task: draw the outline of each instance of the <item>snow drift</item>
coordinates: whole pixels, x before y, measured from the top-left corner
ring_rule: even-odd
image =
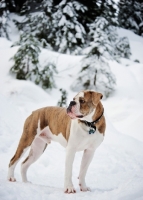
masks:
[[[24,121],[29,114],[34,110],[43,106],[56,105],[59,99],[59,93],[57,88],[49,92],[45,92],[39,87],[30,82],[16,80],[9,75],[9,70],[12,64],[9,60],[15,52],[17,48],[10,48],[11,43],[4,38],[0,38],[0,59],[1,63],[0,72],[0,158],[1,162],[0,167],[0,199],[4,200],[21,199],[19,200],[60,199],[91,199],[106,200],[110,199],[119,200],[143,200],[143,156],[143,96],[143,46],[142,48],[143,39],[130,32],[122,29],[121,34],[128,35],[133,53],[131,61],[125,60],[120,64],[114,62],[110,62],[112,72],[115,74],[117,81],[116,90],[111,97],[103,101],[107,122],[107,128],[104,142],[101,145],[96,152],[87,174],[87,183],[93,191],[84,193],[79,191],[78,182],[77,178],[79,170],[82,152],[77,153],[75,159],[73,169],[73,180],[77,193],[69,195],[63,193],[64,167],[65,153],[65,149],[57,143],[51,143],[44,153],[36,163],[29,168],[28,175],[29,179],[32,183],[25,184],[21,182],[20,169],[20,164],[16,167],[15,175],[18,182],[12,183],[7,181],[7,174],[8,164],[16,149],[21,134]],[[49,57],[53,56],[58,57],[58,68],[59,74],[56,78],[56,82],[59,88],[63,87],[64,89],[68,90],[69,96],[69,102],[75,93],[70,90],[70,86],[74,80],[74,77],[78,71],[80,64],[81,56],[68,56],[58,54],[44,50],[41,55],[40,59],[44,62]],[[133,62],[136,57],[140,63]]]

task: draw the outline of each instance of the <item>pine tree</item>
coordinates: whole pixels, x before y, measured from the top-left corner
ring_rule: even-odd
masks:
[[[142,1],[138,0],[130,0],[124,1],[126,0],[120,0],[118,6],[119,4],[119,12],[118,16],[119,24],[120,26],[126,29],[132,30],[135,33],[139,35],[142,35],[143,33],[143,14]]]
[[[20,30],[29,29],[29,32],[35,32],[35,36],[40,40],[44,41],[44,45],[53,50],[57,51],[61,53],[76,54],[80,54],[82,49],[87,46],[90,38],[88,34],[90,30],[90,24],[94,22],[95,19],[99,16],[106,18],[111,25],[116,25],[117,18],[116,15],[116,10],[112,0],[108,1],[106,0],[102,1],[98,0],[96,1],[92,0],[88,3],[86,0],[80,1],[82,0],[63,0],[59,1],[55,0],[52,1],[42,0],[41,7],[37,8],[41,11],[39,13],[31,14],[27,15],[26,19],[22,23],[16,22],[16,24]],[[29,5],[30,0],[27,0],[23,7],[23,10],[20,12],[25,12],[25,5]]]
[[[32,32],[35,37],[39,41],[40,41],[42,45],[44,48],[47,47],[50,49],[52,49],[51,45],[53,46],[54,41],[52,39],[53,35],[51,30],[54,29],[54,28],[51,22],[52,14],[52,0],[46,1],[48,0],[43,0],[40,6],[37,8],[41,10],[41,11],[34,13],[35,14],[31,13],[27,14],[22,22],[15,20],[14,21],[19,30],[26,31],[28,35],[29,34]],[[25,6],[30,4],[29,3],[30,0],[27,0],[21,11],[21,13],[26,13],[28,8]]]
[[[89,34],[90,28],[89,28],[91,23],[93,23],[96,18],[100,16],[106,18],[108,22],[111,25],[117,25],[117,15],[116,6],[113,1],[114,0],[102,0],[104,1],[96,0],[97,1],[91,0],[92,1],[88,2],[85,0],[73,0],[71,1],[67,0],[63,0],[56,4],[53,14],[53,19],[52,19],[55,25],[54,31],[52,31],[53,35],[54,36],[52,41],[55,41],[55,50],[58,50],[59,52],[66,53],[79,53],[81,48],[83,48],[88,45],[88,41],[90,38]],[[80,36],[78,39],[79,34],[80,32]]]
[[[99,17],[97,18],[96,18],[95,22],[90,25],[90,30],[89,34],[91,39],[90,46],[91,49],[89,53],[88,52],[88,56],[97,55],[98,57],[98,58],[102,56],[103,57],[106,59],[117,60],[118,62],[121,57],[129,58],[131,54],[130,49],[129,42],[127,38],[126,37],[122,38],[119,37],[117,33],[116,27],[111,25],[110,22],[103,17]]]
[[[38,68],[39,69],[32,70],[33,75],[35,76],[35,82],[37,85],[41,85],[43,89],[49,89],[56,88],[55,80],[54,79],[54,75],[57,74],[56,65],[54,63],[50,62],[48,62],[46,66]]]
[[[5,38],[9,39],[9,36],[7,30],[7,25],[8,27],[7,21],[9,12],[7,8],[6,1],[7,0],[1,0],[0,5],[0,37],[7,37]]]
[[[116,82],[115,76],[113,74],[110,69],[110,67],[108,63],[104,61],[104,59],[98,57],[93,55],[94,56],[90,57],[92,56],[84,58],[82,62],[82,68],[80,72],[79,71],[79,76],[73,83],[71,88],[75,91],[79,91],[85,89],[91,89],[102,92],[105,98],[106,98],[114,91]]]
[[[35,37],[37,37],[39,41],[43,40],[47,47],[53,50],[58,51],[62,53],[72,53],[76,54],[80,52],[81,49],[85,46],[87,39],[86,40],[87,36],[86,30],[89,29],[87,25],[87,22],[92,21],[90,17],[86,19],[84,15],[88,10],[88,14],[90,12],[87,7],[77,1],[62,0],[61,2],[55,4],[55,1],[51,1],[43,0],[40,8],[37,8],[41,11],[34,14],[32,13],[28,14],[22,23],[17,21],[15,21],[15,22],[19,29],[24,31],[28,29],[30,34],[31,31],[35,33]],[[25,12],[25,8],[23,6],[23,10],[20,12]],[[28,0],[26,3],[28,4]]]
[[[115,49],[114,54],[116,57],[115,61],[116,60],[119,61],[121,57],[122,58],[126,58],[129,59],[131,55],[131,51],[128,38],[126,37],[121,37],[123,38],[118,38],[115,45]]]
[[[100,7],[100,0],[95,0],[97,1],[93,0],[88,1],[86,0],[77,0],[74,2],[77,2],[76,7],[77,12],[78,16],[78,21],[81,23],[85,30],[87,35],[86,34],[86,38],[88,37],[89,27],[88,25],[92,23],[93,23],[96,18],[96,17],[100,16],[101,12]],[[84,6],[84,13],[83,11],[82,6]]]
[[[79,76],[72,87],[74,89],[72,90],[91,89],[95,89],[102,92],[106,98],[107,98],[114,89],[115,83],[115,78],[110,69],[110,67],[107,61],[110,60],[115,60],[119,61],[120,57],[124,57],[129,58],[131,53],[130,52],[129,43],[127,39],[128,38],[119,38],[117,34],[116,29],[115,27],[110,25],[109,21],[102,17],[97,17],[99,18],[96,18],[95,22],[90,25],[90,30],[89,34],[91,39],[90,45],[89,52],[85,58],[83,60],[82,64],[82,68],[79,74]]]
[[[11,67],[11,72],[15,73],[17,79],[21,79],[25,80],[29,78],[33,78],[31,76],[31,71],[34,69],[38,69],[39,67],[39,61],[38,59],[40,50],[39,45],[39,43],[32,34],[30,35],[26,35],[28,34],[24,33],[20,35],[20,41],[15,43],[15,44],[11,47],[20,45],[20,46],[17,52],[12,59],[12,60],[16,61],[15,62],[12,68]]]
[[[118,24],[117,13],[117,7],[116,3],[112,0],[101,0],[103,1],[99,1],[99,15],[96,17],[102,17],[106,19],[110,25],[115,26],[119,25]]]
[[[20,10],[20,14],[23,15],[28,13],[31,9],[31,0],[26,0],[22,6]],[[34,2],[35,2],[35,1],[34,0]]]
[[[46,66],[42,67],[41,66],[39,62],[39,54],[41,50],[40,49],[40,44],[36,38],[31,34],[24,33],[20,35],[20,41],[15,43],[13,46],[15,46],[20,45],[20,46],[17,52],[12,59],[13,61],[14,59],[14,64],[10,70],[12,74],[15,74],[17,79],[21,79],[26,80],[28,79],[34,82],[39,85],[40,85],[45,89],[55,87],[54,77],[53,79],[53,77],[56,72],[57,74],[56,68],[54,64],[49,62]]]
[[[62,0],[55,8],[54,10],[52,22],[52,27],[53,27],[51,31],[53,35],[52,42],[54,41],[54,49],[62,53],[72,53],[74,52],[75,54],[79,52],[83,46],[85,42],[85,35],[86,33],[84,28],[80,22],[78,20],[78,13],[79,11],[83,13],[84,13],[87,8],[84,5],[80,4],[76,1],[72,1]]]

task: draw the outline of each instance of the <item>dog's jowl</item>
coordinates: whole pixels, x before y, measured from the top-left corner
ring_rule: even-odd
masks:
[[[15,154],[11,160],[9,164],[8,179],[10,181],[16,181],[14,175],[14,171],[17,164],[20,159],[26,151],[30,148],[29,154],[27,158],[22,162],[21,169],[22,180],[25,182],[28,182],[27,177],[27,170],[31,164],[35,162],[42,154],[48,145],[53,141],[59,142],[62,146],[66,148],[65,174],[64,183],[64,192],[68,193],[72,193],[76,192],[72,182],[72,167],[76,151],[84,151],[79,174],[79,185],[81,191],[87,191],[91,189],[87,186],[85,182],[85,178],[88,167],[94,155],[96,149],[104,139],[104,135],[106,126],[103,106],[100,100],[102,99],[102,94],[97,92],[87,90],[79,93],[73,98],[69,105],[67,109],[59,107],[45,107],[37,110],[32,113],[26,120],[24,126],[22,135],[18,146]]]

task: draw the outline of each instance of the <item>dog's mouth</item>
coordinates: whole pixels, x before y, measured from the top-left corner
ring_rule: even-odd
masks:
[[[67,109],[67,114],[71,119],[82,118],[83,118],[83,115],[82,115],[78,113],[77,114],[77,110],[76,106],[69,106]]]

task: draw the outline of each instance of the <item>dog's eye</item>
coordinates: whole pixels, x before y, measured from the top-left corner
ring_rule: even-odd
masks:
[[[81,99],[80,98],[80,102],[81,104],[85,103],[85,101]]]

